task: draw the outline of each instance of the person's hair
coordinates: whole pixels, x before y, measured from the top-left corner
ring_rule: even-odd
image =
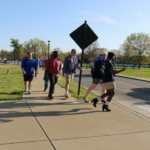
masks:
[[[54,51],[52,55],[58,53],[58,51]]]
[[[115,55],[113,52],[109,52],[108,55],[108,59],[112,59]]]
[[[27,56],[29,53],[33,53],[31,52],[27,52]]]
[[[54,51],[53,53],[53,57],[54,59],[58,58],[58,51]]]

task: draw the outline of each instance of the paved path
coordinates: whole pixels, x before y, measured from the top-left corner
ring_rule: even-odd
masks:
[[[58,84],[56,87],[56,91],[54,95],[55,99],[52,101],[47,100],[47,93],[43,92],[43,74],[41,70],[37,78],[35,78],[33,82],[32,93],[31,95],[24,93],[22,101],[18,102],[0,102],[0,121],[1,125],[0,130],[1,135],[0,138],[0,150],[68,150],[136,150],[142,150],[140,149],[149,150],[150,148],[150,123],[137,115],[116,105],[112,103],[109,105],[113,112],[102,112],[101,110],[102,104],[100,103],[97,108],[93,108],[92,104],[78,103],[71,103],[76,100],[72,97],[68,100],[64,100],[64,90]]]
[[[140,80],[127,78],[116,76],[115,78],[117,86],[116,93],[115,97],[113,98],[113,102],[121,107],[125,109],[127,109],[133,113],[135,113],[140,116],[150,121],[150,82],[148,81],[142,81]],[[82,80],[81,85],[87,88],[91,87],[92,79],[90,76],[90,71],[85,71],[84,69],[84,72]],[[100,85],[95,88],[94,92],[100,95],[101,93],[101,89]],[[79,76],[77,71],[77,74],[75,75],[74,82],[78,83]]]

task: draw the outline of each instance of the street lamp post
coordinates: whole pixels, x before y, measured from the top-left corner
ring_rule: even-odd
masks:
[[[49,55],[50,43],[50,39],[48,42],[48,57],[49,59]]]

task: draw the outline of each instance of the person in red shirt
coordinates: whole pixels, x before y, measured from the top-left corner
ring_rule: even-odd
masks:
[[[46,65],[45,63],[46,68],[44,76],[44,80],[46,80],[46,74],[48,73],[49,78],[50,82],[50,88],[48,98],[50,100],[51,100],[55,97],[52,96],[54,87],[57,82],[58,78],[58,76],[61,72],[62,68],[61,70],[62,63],[60,59],[58,57],[58,51],[54,51],[53,53],[53,57],[47,60]]]

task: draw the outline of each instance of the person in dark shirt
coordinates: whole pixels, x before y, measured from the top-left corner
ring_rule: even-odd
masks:
[[[114,68],[114,64],[113,66],[112,62],[115,58],[115,54],[111,52],[109,52],[108,55],[108,60],[106,60],[104,66],[102,74],[103,72],[103,82],[107,90],[107,93],[106,93],[99,97],[92,100],[93,106],[96,107],[97,102],[102,99],[106,97],[108,97],[107,100],[102,107],[103,111],[105,110],[107,111],[111,111],[108,107],[109,101],[110,103],[112,99],[115,94],[115,90],[116,86],[114,76],[114,74],[116,74],[126,70],[128,68],[126,67],[121,70],[117,71]]]
[[[28,94],[31,94],[31,88],[34,72],[35,69],[35,78],[37,75],[37,67],[36,60],[32,58],[32,53],[30,52],[27,53],[27,58],[25,58],[22,62],[21,67],[23,72],[25,85],[25,89],[24,92],[27,92],[27,82],[29,82],[29,85]]]
[[[103,95],[106,91],[106,89],[102,81],[102,76],[101,71],[102,73],[102,67],[104,63],[107,56],[107,52],[102,51],[100,54],[100,57],[97,58],[94,63],[94,67],[91,77],[92,75],[93,81],[91,87],[88,89],[86,94],[83,98],[83,99],[87,104],[88,102],[87,98],[91,91],[96,88],[97,85],[100,84],[102,88],[102,93]],[[102,102],[105,102],[103,99]]]

